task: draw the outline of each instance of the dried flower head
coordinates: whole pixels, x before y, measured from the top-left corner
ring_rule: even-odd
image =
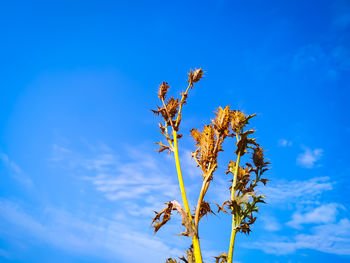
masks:
[[[189,73],[188,74],[188,83],[189,81],[191,88],[193,85],[193,83],[198,82],[203,76],[204,71],[200,68],[201,69],[196,69],[193,73],[191,69]]]
[[[222,109],[223,108],[219,107],[216,113],[216,118],[212,121],[213,123],[214,128],[217,132],[219,136],[221,136],[226,137],[229,133],[229,127],[231,115],[230,112],[229,105]]]
[[[212,124],[208,124],[210,125],[205,125],[202,133],[200,132],[196,129],[192,129],[191,132],[192,137],[197,141],[196,145],[197,149],[196,150],[193,154],[195,156],[197,163],[202,169],[204,171],[206,171],[210,162],[214,160],[214,162],[215,162],[217,155],[217,151],[215,148],[216,139],[214,135],[214,130]]]
[[[255,116],[257,115],[255,114],[246,116],[244,113],[238,110],[235,110],[231,111],[231,127],[234,133],[240,133],[245,126],[247,125],[249,120]]]
[[[263,153],[264,151],[262,147],[258,146],[255,148],[254,149],[253,156],[252,156],[254,164],[257,167],[263,167],[265,163],[264,160],[264,153]]]
[[[164,100],[166,96],[166,94],[168,90],[170,87],[167,82],[162,82],[162,83],[159,87],[158,96],[160,100]]]
[[[179,103],[179,99],[174,99],[172,96],[168,101],[166,105],[166,109],[169,115],[170,119],[173,119],[176,115],[178,111]]]
[[[233,131],[237,133],[241,131],[245,124],[246,117],[245,117],[244,113],[238,110],[234,110],[232,111],[231,112],[231,126]]]

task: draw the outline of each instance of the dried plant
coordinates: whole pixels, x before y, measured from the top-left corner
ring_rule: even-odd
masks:
[[[178,132],[182,117],[181,112],[183,106],[187,100],[189,90],[202,78],[204,73],[202,69],[197,69],[188,73],[188,86],[185,92],[181,93],[181,99],[170,98],[166,100],[169,89],[168,83],[164,82],[159,86],[158,97],[161,102],[161,106],[157,106],[157,110],[151,110],[156,114],[162,117],[163,121],[159,123],[159,128],[167,143],[157,142],[159,146],[158,152],[167,151],[174,154],[179,183],[184,207],[175,200],[167,203],[165,208],[156,214],[152,222],[155,233],[171,219],[171,213],[175,210],[180,214],[185,231],[180,234],[192,238],[192,245],[186,252],[186,256],[179,258],[180,261],[170,258],[165,262],[172,263],[183,262],[194,263],[203,263],[198,232],[200,220],[207,214],[215,214],[212,210],[208,201],[204,199],[217,168],[217,161],[219,152],[223,151],[222,146],[225,139],[232,137],[235,141],[236,149],[234,153],[237,161],[229,161],[227,174],[233,174],[232,184],[229,188],[230,194],[230,200],[225,201],[222,205],[218,205],[218,212],[232,213],[232,221],[231,235],[228,254],[224,253],[215,258],[217,263],[232,263],[232,259],[236,233],[241,232],[249,235],[251,226],[255,221],[259,203],[264,203],[264,195],[257,195],[256,186],[261,182],[264,186],[268,180],[262,177],[269,163],[265,161],[263,148],[251,137],[255,130],[246,128],[249,121],[255,114],[246,116],[243,112],[236,110],[230,110],[229,106],[218,108],[214,118],[210,124],[204,126],[203,130],[191,129],[191,135],[195,141],[195,150],[192,154],[197,166],[201,168],[203,181],[194,215],[192,215],[189,207],[184,185],[180,164],[178,150],[178,139],[182,137]],[[247,153],[251,155],[250,161],[243,166],[240,165],[241,158]]]

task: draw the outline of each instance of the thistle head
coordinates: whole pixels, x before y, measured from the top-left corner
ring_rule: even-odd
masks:
[[[220,137],[221,136],[226,137],[229,133],[229,127],[231,116],[229,106],[228,104],[223,110],[220,106],[217,110],[216,114],[216,118],[213,120],[212,121],[214,128]]]
[[[244,113],[238,110],[235,110],[231,111],[231,127],[234,132],[238,133],[242,130],[245,125],[245,121],[246,117],[245,117]]]
[[[190,70],[190,72],[188,74],[188,81],[191,87],[193,86],[193,83],[195,83],[199,81],[203,76],[204,72],[200,67],[199,69],[195,69],[195,71]]]
[[[166,96],[167,92],[170,87],[167,82],[164,82],[164,80],[160,86],[159,85],[158,96],[160,100],[164,100]]]
[[[252,155],[253,162],[256,167],[263,167],[265,163],[264,160],[264,151],[262,147],[258,146],[254,148],[253,157]]]

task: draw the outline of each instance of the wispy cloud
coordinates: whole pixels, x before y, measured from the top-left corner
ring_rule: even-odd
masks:
[[[268,203],[277,203],[281,204],[292,203],[313,203],[317,202],[318,198],[323,192],[328,191],[333,189],[333,185],[329,177],[317,177],[307,180],[280,181],[275,182],[271,182],[271,184],[264,187],[264,194],[266,194]]]
[[[277,218],[270,215],[263,215],[262,217],[261,215],[261,220],[262,220],[264,227],[265,230],[273,232],[276,231],[280,230],[282,227],[280,223],[278,222]]]
[[[61,210],[49,204],[43,205],[40,210],[24,209],[25,202],[20,204],[4,199],[0,201],[0,220],[3,225],[9,226],[0,230],[3,235],[11,235],[16,232],[24,241],[28,236],[58,248],[75,253],[106,259],[123,259],[123,262],[164,262],[166,257],[175,257],[183,255],[183,249],[188,246],[188,240],[178,237],[168,238],[167,233],[182,232],[170,221],[166,232],[161,232],[156,237],[152,233],[151,223],[154,211],[163,208],[164,202],[176,199],[180,200],[180,194],[178,188],[172,160],[165,155],[146,153],[141,146],[136,148],[126,147],[121,155],[116,153],[106,145],[89,147],[89,150],[75,151],[65,146],[55,145],[53,147],[53,153],[49,161],[56,169],[72,179],[94,187],[86,188],[106,198],[106,206],[113,205],[113,211],[100,213],[95,213],[80,211]],[[22,173],[21,169],[8,159],[7,155],[1,155],[1,160],[18,173]]]
[[[292,141],[290,141],[286,139],[281,139],[278,141],[278,145],[281,147],[285,147],[292,146]]]
[[[344,72],[348,72],[350,69],[350,51],[348,45],[348,38],[344,37],[340,35],[335,39],[313,43],[306,45],[302,47],[293,55],[292,60],[292,67],[297,71],[310,71],[310,69],[317,69],[317,71],[323,73],[322,75],[328,79],[336,79],[340,73]],[[340,26],[340,25],[345,29],[348,23],[348,14],[344,14],[343,16],[339,16],[335,23]],[[330,46],[328,41],[332,41],[334,44]],[[330,36],[329,38],[335,38]]]
[[[132,225],[121,223],[119,221],[93,216],[88,214],[80,216],[61,210],[51,207],[47,207],[38,214],[33,211],[28,212],[16,204],[8,200],[0,200],[0,216],[2,223],[6,222],[7,227],[0,230],[3,236],[7,231],[21,233],[21,237],[28,236],[45,242],[61,249],[75,253],[95,256],[106,259],[123,259],[122,262],[164,262],[167,256],[173,256],[183,254],[177,249],[171,249],[164,241],[150,234],[133,230]],[[26,242],[25,237],[22,241],[24,246]]]
[[[69,158],[71,165],[71,170],[77,170],[85,175],[80,178],[91,183],[95,188],[99,192],[106,198],[111,201],[117,201],[119,206],[125,206],[129,207],[128,212],[134,215],[148,211],[144,216],[150,216],[154,210],[162,207],[164,202],[180,198],[180,194],[178,188],[176,180],[176,175],[172,170],[173,163],[164,155],[160,155],[156,157],[152,154],[141,150],[137,148],[127,147],[123,150],[124,152],[123,156],[116,154],[113,150],[108,147],[99,147],[96,153],[83,155],[75,153],[65,147],[61,147],[55,146],[53,156],[59,156],[60,158],[53,158],[57,165],[59,163],[65,164],[65,160]],[[68,156],[63,156],[65,152]],[[62,148],[66,149],[62,152]]]
[[[305,148],[303,153],[299,154],[297,158],[297,164],[305,168],[313,168],[316,162],[321,159],[323,152],[323,150],[319,148],[313,150],[309,148]]]
[[[262,250],[267,253],[277,255],[290,254],[300,249],[310,249],[334,254],[345,255],[350,255],[350,222],[348,218],[336,219],[339,213],[339,209],[344,209],[343,205],[336,203],[323,204],[321,196],[324,192],[332,190],[333,186],[329,177],[318,177],[303,181],[278,182],[267,187],[265,192],[270,203],[274,204],[275,209],[277,204],[281,204],[283,209],[297,211],[292,213],[291,218],[285,225],[295,228],[292,233],[287,229],[282,229],[284,224],[278,224],[283,232],[279,232],[279,235],[273,234],[273,225],[268,239],[263,239],[248,245],[244,244],[245,247],[251,247]],[[268,220],[268,216],[264,223],[264,228],[269,227]],[[302,226],[308,223],[308,227],[303,230]],[[262,242],[265,245],[261,246]]]
[[[328,204],[322,205],[304,213],[299,212],[295,212],[292,216],[292,220],[287,223],[287,225],[288,225],[295,228],[300,228],[302,224],[314,224],[327,223],[331,223],[335,222],[337,214],[338,214],[338,209],[342,207],[342,206],[336,203],[330,203],[332,204]]]
[[[0,159],[7,168],[11,176],[16,180],[27,187],[31,187],[34,185],[32,181],[22,170],[14,161],[10,159],[8,155],[5,154],[0,152]]]
[[[187,173],[185,174],[191,177],[191,179],[193,179],[198,180],[202,178],[202,172],[200,168],[199,168],[194,160],[191,156],[191,153],[193,153],[189,150],[187,149],[183,151],[181,155],[182,159],[182,169]]]
[[[329,253],[343,255],[350,255],[350,221],[347,219],[343,219],[336,223],[331,223],[318,226],[312,228],[310,234],[300,234],[296,236],[291,240],[286,241],[287,237],[281,237],[273,241],[262,241],[264,245],[261,247],[261,242],[257,242],[252,244],[255,248],[260,249],[270,254],[281,255],[286,254],[290,254],[300,249],[310,249],[324,252]]]

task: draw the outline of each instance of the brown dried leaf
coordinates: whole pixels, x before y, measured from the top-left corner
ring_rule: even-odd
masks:
[[[179,258],[186,263],[195,263],[195,257],[193,251],[193,247],[191,244],[191,246],[188,250],[184,251],[186,252],[186,255],[187,259],[183,258],[185,257]]]
[[[178,263],[178,261],[177,260],[172,258],[168,258],[165,263]]]
[[[155,227],[155,232],[156,232],[171,219],[171,211],[174,210],[178,210],[176,211],[180,214],[182,221],[182,225],[185,226],[185,232],[181,233],[180,235],[188,236],[192,238],[196,233],[195,229],[193,228],[192,223],[188,217],[187,213],[186,212],[182,207],[180,203],[175,200],[170,202],[166,203],[167,207],[160,211],[159,213],[155,211],[156,215],[153,220],[152,222],[154,229]]]
[[[157,150],[155,150],[159,152],[159,153],[164,151],[167,150],[169,151],[169,154],[172,150],[169,146],[165,145],[161,142],[156,142],[156,144],[157,144],[161,147]]]
[[[225,201],[220,207],[216,202],[216,204],[218,208],[218,214],[220,211],[224,211],[223,212],[228,214],[228,213],[224,208],[224,206],[229,206],[229,205],[231,202],[227,200],[228,201]]]
[[[152,222],[154,229],[155,234],[159,229],[169,221],[171,217],[171,211],[173,210],[173,206],[172,202],[169,202],[165,204],[168,206],[159,212],[159,213],[155,211],[156,215],[154,218]]]
[[[203,200],[200,206],[199,215],[199,221],[203,216],[207,215],[207,213],[216,215],[215,214],[211,209],[211,208],[208,202],[206,202]]]
[[[173,210],[177,210],[178,212],[181,216],[182,220],[182,224],[185,228],[185,232],[184,232],[179,235],[182,235],[187,236],[192,238],[196,233],[196,232],[192,225],[193,224],[190,220],[186,212],[182,207],[180,203],[175,200],[173,201],[171,201],[171,202],[173,206]]]
[[[251,130],[246,131],[240,134],[241,136],[241,137],[237,144],[237,148],[236,152],[237,156],[239,154],[242,156],[246,153],[248,152],[247,149],[249,145],[257,145],[254,138],[248,138],[249,135],[255,132],[252,128]]]
[[[168,119],[166,111],[164,108],[157,106],[157,110],[151,110],[154,114],[158,115],[160,114],[166,122]]]
[[[263,186],[265,186],[268,180],[269,182],[270,180],[262,178],[262,179],[259,180],[265,185]]]
[[[229,256],[225,253],[222,253],[220,256],[216,257],[215,256],[216,262],[217,263],[226,263],[227,261],[227,257]],[[221,262],[220,260],[221,258]]]

